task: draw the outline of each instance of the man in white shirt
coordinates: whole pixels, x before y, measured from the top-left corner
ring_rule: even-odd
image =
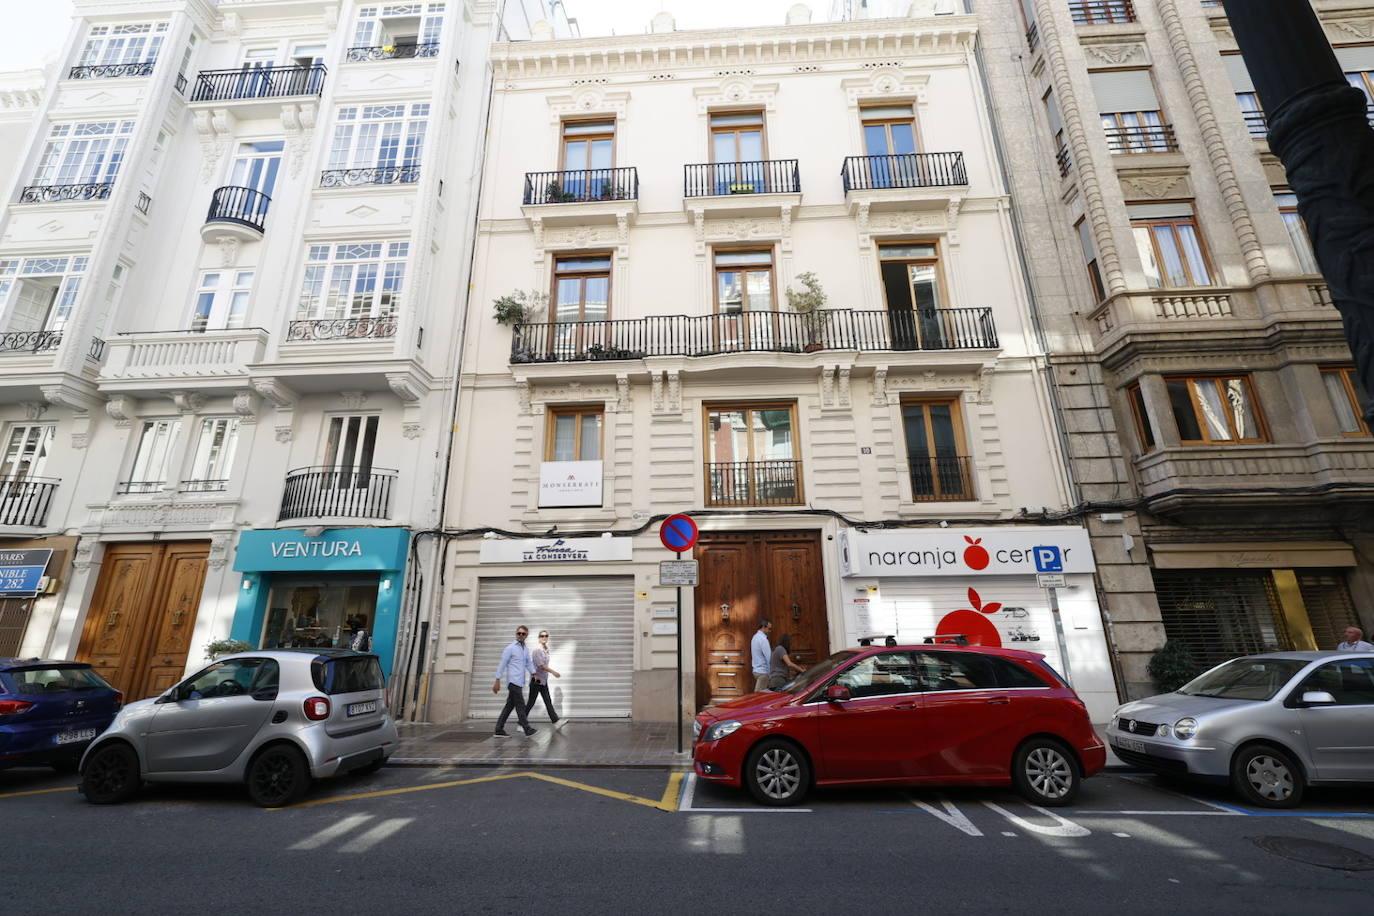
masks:
[[[751,667],[754,678],[754,692],[760,692],[766,690],[769,683],[771,647],[768,634],[771,630],[771,621],[765,618],[760,622],[759,627],[751,641]]]
[[[1344,641],[1336,647],[1338,651],[1374,651],[1374,645],[1363,640],[1363,632],[1359,627],[1351,626],[1344,631]]]
[[[520,726],[527,737],[535,734],[537,730],[529,726],[526,713],[523,691],[529,677],[535,670],[530,654],[524,643],[529,629],[522,625],[516,630],[516,640],[504,649],[493,687],[493,693],[499,693],[502,679],[507,681],[508,697],[493,734],[497,737],[509,737],[503,728],[511,712],[516,711]]]

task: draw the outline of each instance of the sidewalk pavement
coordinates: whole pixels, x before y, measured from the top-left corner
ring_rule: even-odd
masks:
[[[515,721],[507,723],[508,738],[493,737],[494,721],[470,720],[459,723],[400,723],[401,746],[389,761],[391,765],[430,766],[486,765],[491,766],[595,767],[681,769],[691,768],[691,721],[684,722],[683,753],[678,754],[674,723],[639,723],[623,719],[563,719],[555,727],[544,721],[531,720],[538,733],[526,738]],[[1107,768],[1127,768],[1109,749],[1107,755]],[[1105,734],[1105,726],[1097,726],[1098,735]]]

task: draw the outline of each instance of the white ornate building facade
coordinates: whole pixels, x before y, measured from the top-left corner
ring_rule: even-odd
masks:
[[[1043,651],[1066,669],[1100,720],[1117,700],[1085,529],[1042,512],[1071,505],[1042,340],[1030,308],[978,61],[979,21],[943,2],[913,2],[905,18],[814,25],[795,7],[785,26],[681,33],[661,14],[649,35],[497,45],[491,130],[467,323],[446,527],[453,532],[442,603],[433,611],[434,667],[426,714],[436,720],[495,715],[500,703],[489,689],[502,646],[519,623],[552,633],[555,703],[567,714],[657,720],[753,689],[747,643],[763,617],[806,664],[868,635],[961,635]],[[660,577],[659,520],[673,512],[690,512],[701,526],[698,584],[678,592]],[[1062,640],[1036,575],[1038,556],[1061,573]]]
[[[508,4],[506,27],[490,0],[404,3],[303,0],[81,0],[57,72],[8,76],[0,95],[5,204],[0,216],[0,543],[12,574],[0,602],[0,653],[89,658],[131,697],[149,695],[202,663],[205,643],[231,636],[259,645],[338,645],[361,620],[388,669],[404,666],[406,587],[431,560],[413,533],[437,525],[463,301],[489,81],[488,49],[494,37],[528,38],[524,23],[545,9],[540,3]]]
[[[1374,449],[1338,316],[1316,266],[1282,167],[1266,144],[1265,117],[1220,3],[1194,0],[1003,0],[978,4],[985,63],[1037,308],[1043,319],[1075,477],[1093,538],[1104,605],[1114,622],[1124,690],[1136,696],[1155,692],[1146,664],[1167,639],[1178,642],[1202,665],[1269,648],[1333,648],[1351,622],[1373,626],[1374,588]],[[1374,9],[1366,1],[1312,0],[1348,80],[1374,101]]]

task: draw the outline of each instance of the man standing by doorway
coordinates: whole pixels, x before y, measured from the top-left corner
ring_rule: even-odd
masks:
[[[771,647],[768,634],[771,630],[771,621],[765,618],[760,622],[759,627],[751,642],[751,667],[754,678],[754,692],[761,692],[767,689],[770,673],[770,665]]]
[[[494,733],[495,737],[508,737],[508,733],[503,729],[512,710],[516,711],[519,724],[527,737],[535,734],[537,730],[529,726],[526,714],[523,690],[530,676],[535,670],[530,654],[525,644],[529,629],[522,625],[517,628],[515,641],[508,645],[503,652],[492,693],[499,694],[502,679],[507,680],[508,698],[498,720]]]

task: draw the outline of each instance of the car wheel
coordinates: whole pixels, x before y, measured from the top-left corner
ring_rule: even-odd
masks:
[[[298,801],[308,789],[311,780],[306,760],[299,750],[291,746],[278,744],[268,747],[255,756],[249,765],[246,776],[247,787],[252,801],[261,807],[283,807]]]
[[[129,800],[142,785],[137,754],[132,748],[122,742],[114,742],[97,749],[85,763],[79,788],[88,801],[94,804],[114,804]]]
[[[799,803],[809,791],[811,778],[809,764],[802,752],[791,742],[774,739],[759,743],[748,755],[745,766],[744,780],[752,796],[762,804],[773,806],[787,806]]]
[[[1074,800],[1082,783],[1077,762],[1064,745],[1052,739],[1038,738],[1023,743],[1014,756],[1012,767],[1013,782],[1018,793],[1032,803],[1053,807],[1068,805]]]
[[[1304,793],[1305,780],[1300,767],[1288,753],[1272,745],[1254,745],[1243,750],[1234,758],[1231,772],[1233,788],[1247,801],[1258,806],[1274,808],[1290,808],[1299,805]]]

